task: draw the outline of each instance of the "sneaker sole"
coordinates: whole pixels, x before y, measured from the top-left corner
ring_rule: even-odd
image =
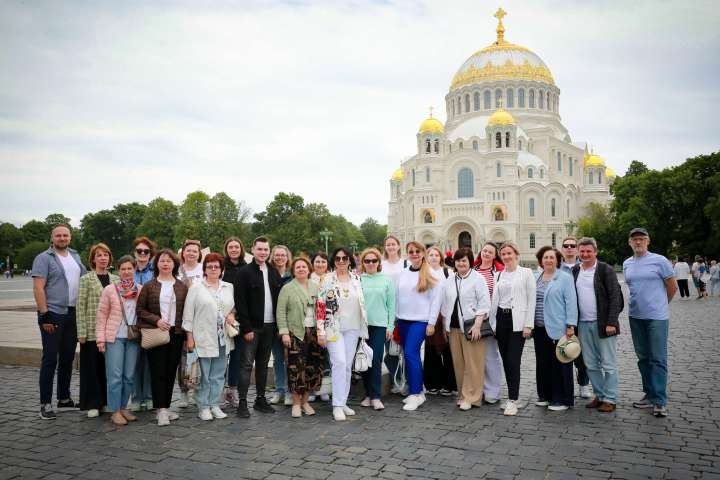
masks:
[[[633,403],[633,408],[642,409],[646,409],[653,408],[653,405],[647,404],[637,404]]]
[[[44,416],[41,414],[39,414],[40,419],[45,420],[56,420],[57,417],[50,417]]]

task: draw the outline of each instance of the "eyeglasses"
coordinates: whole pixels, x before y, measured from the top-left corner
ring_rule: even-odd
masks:
[[[345,256],[347,255],[343,256],[336,256],[335,259],[336,262],[348,262],[349,260],[349,256]]]
[[[380,261],[376,258],[365,258],[367,259],[363,259],[363,263],[366,264],[375,264],[379,262]]]
[[[217,265],[206,265],[205,269],[208,270],[217,270],[221,269],[221,266]]]
[[[575,244],[563,244],[562,247],[568,249],[572,248],[576,248],[577,245]]]
[[[423,252],[419,250],[408,250],[407,254],[412,255],[420,254]]]
[[[151,252],[151,250],[149,249],[136,249],[135,252],[139,255],[149,255]]]

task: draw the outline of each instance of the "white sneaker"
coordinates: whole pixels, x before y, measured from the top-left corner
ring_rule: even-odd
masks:
[[[580,396],[585,399],[589,399],[593,397],[593,394],[591,386],[589,384],[587,385],[580,386]]]
[[[293,405],[293,401],[292,396],[291,394],[286,394],[284,400],[284,405],[287,406],[291,406]]]
[[[544,400],[539,400],[535,402],[535,406],[541,407],[545,407],[549,406],[549,402]]]
[[[508,416],[512,416],[517,415],[518,411],[518,408],[515,401],[511,400],[508,400],[506,406],[504,410],[504,415]]]
[[[408,400],[403,407],[403,410],[408,411],[414,411],[425,402],[425,397],[421,393],[416,395],[409,395]]]
[[[227,414],[223,412],[219,406],[214,406],[210,408],[210,409],[212,416],[217,419],[223,419],[227,417]]]
[[[378,399],[375,399],[371,401],[374,410],[382,410],[385,408],[382,402]]]
[[[371,401],[369,397],[366,397],[361,401],[360,406],[365,407],[370,407],[371,405]]]
[[[87,418],[95,418],[99,416],[99,410],[97,409],[89,409],[87,412]]]
[[[169,420],[172,421],[179,419],[180,417],[178,413],[174,411],[167,409],[165,409]]]
[[[502,400],[499,405],[499,408],[503,410],[505,410],[507,406],[507,404],[509,400],[505,399],[507,400]]]
[[[473,406],[469,403],[464,401],[461,401],[459,405],[459,409],[465,411],[470,410],[472,407]]]
[[[186,392],[181,392],[180,397],[180,399],[176,402],[176,406],[179,408],[186,408],[189,406],[189,402],[188,393]]]
[[[345,421],[346,417],[342,407],[333,407],[333,416],[336,421]]]
[[[213,416],[210,410],[211,409],[206,407],[204,408],[200,408],[199,415],[198,415],[201,420],[205,421],[209,421],[213,420]]]
[[[308,398],[308,402],[311,403],[316,401],[316,395],[309,395]]]
[[[355,415],[355,411],[347,406],[346,405],[342,407],[343,411],[346,416],[351,416]]]
[[[170,425],[170,420],[168,416],[168,412],[167,409],[159,409],[157,415],[157,422],[158,426],[165,426]]]
[[[279,392],[275,392],[268,400],[270,404],[279,404],[283,397]]]
[[[548,405],[548,409],[552,411],[563,411],[568,410],[569,407],[565,405],[559,404]]]
[[[328,402],[330,401],[330,395],[328,394],[322,394],[320,397],[321,401]]]

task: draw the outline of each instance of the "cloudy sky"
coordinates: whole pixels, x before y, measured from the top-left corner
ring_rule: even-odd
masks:
[[[386,222],[389,176],[403,158],[414,154],[417,128],[433,104],[438,118],[445,120],[444,99],[455,71],[472,53],[494,41],[496,21],[492,15],[499,5],[506,10],[506,39],[533,49],[549,66],[561,91],[561,116],[574,141],[589,141],[620,175],[634,158],[658,169],[679,163],[689,156],[717,151],[720,138],[716,109],[720,103],[720,17],[714,1],[498,1],[494,3],[476,1],[285,1],[74,2],[7,0],[0,5],[0,220],[20,223],[61,211],[77,222],[86,213],[130,201],[146,202],[160,195],[179,203],[190,191],[225,192],[260,212],[278,191],[292,191],[313,202],[322,202],[357,223],[370,216]]]

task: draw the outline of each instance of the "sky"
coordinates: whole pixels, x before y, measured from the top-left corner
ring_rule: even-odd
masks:
[[[259,213],[279,191],[299,193],[307,202],[320,202],[358,224],[370,216],[386,224],[390,176],[402,160],[416,153],[416,132],[432,104],[436,117],[445,120],[444,100],[455,72],[471,54],[495,41],[495,9],[505,9],[505,39],[532,49],[548,65],[560,90],[560,114],[574,141],[587,141],[620,176],[634,158],[658,169],[682,163],[686,158],[719,150],[720,136],[716,110],[720,102],[720,15],[714,1],[527,1],[284,1],[38,1],[26,2],[0,1],[0,220],[18,224],[56,212],[65,213],[77,225],[84,214],[131,201],[146,203],[160,195],[179,204],[190,191],[202,190],[212,195],[222,190]]]

